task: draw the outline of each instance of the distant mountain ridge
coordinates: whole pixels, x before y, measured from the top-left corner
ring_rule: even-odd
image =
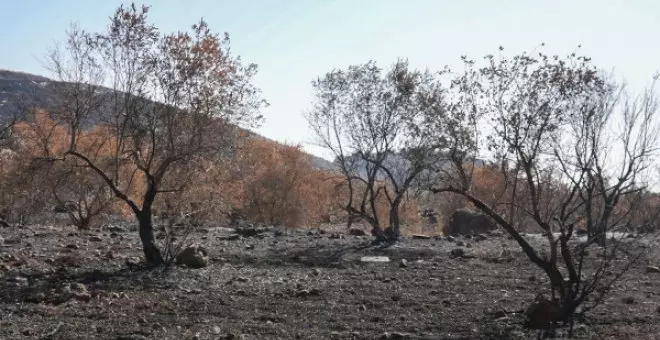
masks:
[[[27,113],[27,108],[41,107],[45,109],[57,102],[57,99],[52,91],[53,87],[61,83],[42,76],[21,72],[0,69],[0,122],[5,121],[15,116],[20,117]],[[320,169],[332,169],[336,167],[331,162],[316,156],[309,154],[308,155],[313,166]],[[255,136],[271,141],[271,139],[249,131]]]

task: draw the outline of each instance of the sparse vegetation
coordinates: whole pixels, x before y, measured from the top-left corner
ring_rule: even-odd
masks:
[[[72,25],[65,43],[48,54],[47,65],[55,80],[20,74],[39,89],[32,100],[26,90],[13,97],[11,116],[0,119],[0,338],[242,338],[244,332],[259,338],[377,339],[574,337],[579,338],[639,338],[660,332],[660,301],[657,296],[660,195],[654,191],[660,153],[660,121],[655,80],[639,95],[600,70],[590,58],[573,53],[566,56],[547,55],[541,50],[507,56],[503,49],[478,61],[462,56],[463,69],[415,70],[402,58],[385,70],[372,61],[330,71],[312,82],[313,100],[304,115],[317,140],[335,159],[322,167],[301,146],[271,141],[249,130],[263,122],[262,111],[268,104],[253,84],[257,68],[231,53],[229,35],[215,34],[203,19],[184,32],[163,33],[149,19],[149,7],[132,5],[118,7],[105,30],[94,33]]]

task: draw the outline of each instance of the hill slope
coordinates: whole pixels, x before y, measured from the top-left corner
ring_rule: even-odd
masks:
[[[15,116],[20,117],[24,115],[30,109],[36,107],[41,107],[47,109],[59,100],[54,94],[53,87],[63,84],[45,77],[31,74],[0,69],[0,122],[5,121]],[[333,163],[321,158],[310,154],[309,156],[313,166],[320,169],[330,169],[334,168]],[[258,137],[267,139],[269,138],[250,132]]]

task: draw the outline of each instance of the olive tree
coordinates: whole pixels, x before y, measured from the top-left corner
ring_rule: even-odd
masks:
[[[349,216],[349,222],[358,219],[367,221],[378,241],[393,242],[399,237],[401,223],[400,210],[402,203],[408,195],[412,195],[430,169],[438,163],[445,143],[432,144],[423,129],[425,118],[443,115],[445,111],[443,88],[438,74],[410,69],[408,63],[400,60],[385,72],[372,61],[349,67],[345,70],[334,70],[313,82],[315,97],[313,108],[307,112],[306,117],[310,126],[316,134],[321,144],[335,156],[335,162],[348,190],[347,200],[344,207]],[[379,205],[385,202],[386,217],[379,216]]]
[[[153,204],[158,194],[178,191],[179,187],[163,187],[173,168],[183,164],[198,164],[197,160],[204,158],[219,158],[226,154],[239,134],[237,124],[253,124],[261,120],[258,110],[266,103],[259,97],[259,92],[250,82],[256,71],[256,65],[247,65],[230,53],[228,36],[213,33],[203,20],[192,26],[191,31],[162,35],[155,26],[148,21],[148,7],[120,6],[112,16],[107,30],[100,32],[89,32],[75,28],[69,32],[69,38],[63,49],[53,51],[49,59],[51,68],[61,83],[58,89],[61,99],[52,111],[57,121],[66,124],[70,138],[69,148],[63,153],[64,158],[72,158],[98,175],[114,195],[129,207],[139,223],[139,233],[147,263],[160,264],[164,260],[154,238],[153,227]],[[84,133],[93,127],[106,133]],[[80,137],[85,134],[85,145],[81,146]]]
[[[625,87],[614,83],[594,66],[589,58],[572,54],[566,57],[522,53],[512,58],[487,56],[482,66],[464,57],[465,71],[455,76],[451,86],[451,107],[476,117],[468,122],[483,131],[471,138],[474,148],[466,148],[473,156],[453,159],[457,181],[437,183],[430,190],[435,193],[450,192],[465,198],[494,221],[516,241],[526,256],[546,274],[551,284],[552,300],[546,300],[547,318],[538,322],[571,321],[579,306],[584,311],[595,306],[620,276],[639,255],[627,254],[630,259],[616,270],[611,266],[625,242],[605,243],[606,233],[620,226],[631,227],[636,213],[634,204],[622,204],[623,201],[635,203],[634,196],[644,191],[649,168],[657,156],[659,124],[657,114],[657,101],[652,87],[640,96],[634,97],[628,95]],[[507,188],[497,195],[498,200],[492,204],[492,197],[480,197],[473,189],[471,177],[477,152],[487,155],[499,164]],[[586,222],[590,238],[586,244],[600,243],[603,256],[594,259],[585,257],[585,246],[571,247],[569,242],[574,241],[577,227]],[[545,247],[536,246],[519,231],[513,215],[523,215],[525,223],[541,232],[547,240]],[[596,293],[589,306],[584,305],[591,293]]]

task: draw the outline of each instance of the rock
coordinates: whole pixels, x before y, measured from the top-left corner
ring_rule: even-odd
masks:
[[[302,289],[298,290],[295,294],[296,297],[301,297],[318,296],[322,293],[321,292],[320,290],[316,288],[311,288],[313,289]]]
[[[461,241],[457,241],[456,243],[457,244],[455,245],[460,247],[465,245],[465,243]]]
[[[273,234],[276,237],[280,237],[284,235],[284,232],[280,230],[275,230]]]
[[[484,241],[488,239],[485,235],[479,234],[478,234],[474,236],[473,240],[476,242]]]
[[[319,276],[321,272],[320,271],[318,268],[314,268],[312,272],[313,275],[315,276]]]
[[[402,268],[407,268],[408,266],[408,261],[405,259],[401,259],[399,263],[399,266]]]
[[[409,335],[409,334],[397,332],[386,332],[378,338],[381,340],[404,340],[413,338]]]
[[[390,261],[389,257],[385,256],[364,256],[359,260],[362,262],[370,263],[381,262],[390,262]]]
[[[469,235],[477,233],[484,233],[497,228],[495,223],[487,216],[481,213],[464,209],[459,209],[452,214],[449,221],[442,232],[447,235]]]
[[[236,234],[231,234],[227,236],[220,236],[216,238],[219,240],[224,240],[231,241],[238,240],[242,237],[240,235]]]
[[[348,232],[350,234],[348,235],[357,236],[366,236],[367,234],[363,229],[357,228],[350,228]]]
[[[127,229],[121,226],[110,226],[106,229],[110,232],[113,233],[122,233],[127,232]]]
[[[43,292],[36,292],[35,294],[28,296],[25,300],[25,301],[33,303],[38,303],[42,302],[46,300],[46,294]]]
[[[104,240],[100,237],[95,235],[89,238],[89,241],[94,242],[100,242]]]
[[[79,245],[75,244],[69,244],[64,248],[71,249],[79,249],[80,247]]]
[[[532,275],[530,277],[529,275],[528,281],[533,282],[537,281],[536,280],[536,276]]]
[[[135,267],[139,267],[141,262],[140,258],[136,257],[129,257],[125,259],[125,265],[130,268]]]
[[[338,233],[333,233],[329,235],[329,239],[342,239],[343,237],[343,235]]]
[[[211,330],[213,334],[217,335],[221,333],[221,328],[218,326],[213,326]]]
[[[646,272],[649,273],[660,273],[660,267],[650,265],[646,267]]]
[[[449,256],[450,254],[450,258],[457,258],[465,256],[465,251],[461,248],[457,248],[452,250],[451,249]]]
[[[455,237],[454,237],[450,235],[448,236],[447,236],[446,240],[450,242],[455,242]]]
[[[245,246],[245,249],[248,250],[252,250],[256,247],[252,244],[249,244]]]
[[[524,313],[527,318],[527,327],[535,329],[546,329],[552,326],[552,324],[560,319],[560,309],[557,302],[549,300],[539,295],[534,302],[526,309]]]
[[[412,237],[412,239],[422,239],[427,240],[431,239],[431,236],[422,234],[414,234],[410,237]]]
[[[66,301],[72,299],[83,301],[88,301],[92,298],[87,288],[84,284],[75,282],[63,286],[60,290],[61,298]]]
[[[185,266],[191,268],[197,269],[206,267],[208,264],[208,253],[205,248],[199,245],[192,245],[187,247],[177,255],[175,261],[177,265]]]
[[[235,228],[235,233],[241,236],[246,237],[256,237],[268,231],[267,230],[266,228],[251,226],[247,226],[245,227],[239,227]]]
[[[629,297],[624,297],[622,300],[623,303],[626,304],[633,304],[635,303],[635,299],[633,297],[627,296]]]
[[[28,284],[28,280],[26,277],[20,276],[16,276],[12,278],[10,278],[6,281],[13,282],[18,286],[27,286]]]
[[[504,234],[501,230],[497,229],[494,229],[489,231],[488,230],[487,234],[492,237],[500,237],[504,236]]]

